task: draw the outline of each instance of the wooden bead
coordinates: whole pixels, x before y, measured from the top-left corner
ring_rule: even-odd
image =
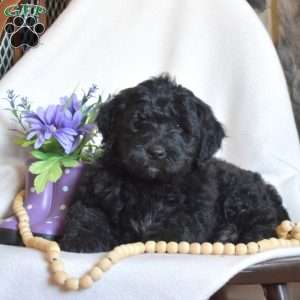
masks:
[[[244,243],[240,243],[236,245],[236,255],[246,255],[248,250],[246,245]]]
[[[202,254],[207,255],[213,254],[212,253],[213,251],[213,247],[211,243],[206,242],[202,244],[201,245],[201,250]]]
[[[213,252],[211,252],[215,255],[222,255],[224,252],[224,244],[219,242],[215,242],[213,245]]]
[[[112,263],[116,263],[120,260],[121,260],[122,257],[121,256],[118,252],[113,250],[114,251],[110,251],[107,256],[112,262]]]
[[[150,253],[154,253],[155,251],[156,246],[156,242],[154,241],[147,241],[145,244],[145,252]]]
[[[20,228],[19,226],[19,231],[21,235],[26,232],[31,232],[30,227],[26,225],[24,226],[23,224]]]
[[[178,252],[178,243],[177,243],[173,241],[169,242],[167,244],[167,252],[170,254],[174,254]]]
[[[134,250],[132,245],[130,244],[126,244],[125,246],[126,248],[127,256],[132,256],[134,254],[133,251]]]
[[[274,249],[279,247],[279,242],[277,238],[270,238],[269,240],[271,249]]]
[[[39,239],[37,237],[33,237],[32,248],[36,249],[39,242]]]
[[[44,252],[45,252],[48,246],[48,242],[46,241],[39,241],[36,247],[36,249],[38,249]]]
[[[120,245],[115,247],[114,246],[113,251],[119,252],[117,253],[121,253],[121,246]]]
[[[60,252],[60,248],[58,244],[55,242],[52,241],[50,242],[49,243],[46,250],[47,252],[54,251]]]
[[[201,244],[199,243],[192,243],[190,246],[190,254],[197,255],[201,253]]]
[[[296,247],[300,245],[300,241],[296,239],[291,239],[290,241],[292,246],[294,247],[295,245]]]
[[[139,254],[139,248],[137,244],[132,244],[131,247],[132,248],[131,255],[134,256],[138,254]]]
[[[300,222],[296,223],[295,223],[293,228],[292,231],[294,233],[300,233]]]
[[[69,278],[64,282],[64,286],[67,290],[72,291],[78,290],[79,286],[79,280],[76,278]]]
[[[27,246],[27,243],[26,243],[29,239],[33,238],[33,236],[31,232],[26,232],[22,234],[22,239],[24,244]]]
[[[281,247],[286,247],[287,245],[286,239],[281,238],[279,239],[278,240],[280,248]]]
[[[249,242],[247,245],[247,253],[250,254],[255,254],[259,251],[259,247],[257,243],[255,242]]]
[[[18,218],[19,220],[22,216],[23,217],[29,216],[28,215],[25,209],[21,206],[19,207],[18,207],[13,210],[15,214]]]
[[[23,203],[21,202],[14,202],[12,208],[15,214],[17,214],[17,213],[20,209],[24,209],[23,207]]]
[[[112,264],[112,263],[106,256],[104,259],[103,257],[97,265],[101,270],[105,272],[109,270],[111,268]]]
[[[34,237],[30,229],[28,230],[30,231],[26,231],[22,233],[20,231],[21,236],[23,237],[25,235],[29,236],[27,235],[29,235],[33,238]]]
[[[68,274],[63,271],[57,271],[59,272],[55,272],[52,277],[53,282],[59,285],[64,285],[64,283],[67,279],[68,278]]]
[[[25,227],[28,228],[29,228],[29,223],[26,221],[19,221],[18,226],[20,229]]]
[[[64,265],[62,261],[60,260],[55,260],[57,261],[53,261],[50,263],[50,267],[49,267],[51,271],[55,273],[56,272],[60,271],[64,271]]]
[[[139,245],[136,243],[132,244],[131,243],[132,251],[132,255],[134,256],[139,254],[140,252]]]
[[[129,256],[129,252],[127,246],[123,245],[122,245],[116,250],[117,254],[118,252],[122,258],[128,257]]]
[[[293,229],[293,225],[291,221],[287,220],[286,220],[282,222],[279,226],[283,231],[288,232],[292,230]]]
[[[132,249],[129,244],[125,244],[124,246],[123,244],[125,252],[127,255],[127,256],[131,256],[132,254]]]
[[[293,233],[293,235],[292,235],[294,239],[300,240],[300,232],[295,232],[297,233]]]
[[[286,247],[291,247],[292,243],[291,245],[291,241],[292,240],[288,239],[286,241]]]
[[[24,217],[28,216],[27,212],[23,209],[24,210],[20,210],[17,215],[18,215],[18,218],[20,218],[24,216],[26,216]]]
[[[159,253],[165,253],[167,250],[167,243],[164,241],[160,241],[156,243],[156,252]]]
[[[182,254],[185,254],[189,253],[190,248],[190,244],[188,242],[184,241],[183,241],[179,243],[178,246],[178,252]]]
[[[81,289],[85,289],[91,287],[93,283],[93,280],[91,276],[87,275],[86,275],[82,277],[81,277],[79,281],[79,286]]]
[[[34,237],[31,231],[27,232],[25,232],[22,234],[22,238],[29,238],[27,237],[33,238]]]
[[[23,223],[18,225],[18,227],[21,233],[21,231],[31,231],[30,228],[30,227],[27,223],[26,225],[23,221]]]
[[[286,238],[288,236],[288,232],[284,230],[279,226],[276,228],[276,233],[279,238]]]
[[[24,207],[23,204],[24,203],[17,202],[19,203],[14,203],[12,208],[13,208],[14,213],[18,215],[19,212],[20,214],[21,210],[23,213],[23,211],[27,213],[27,212]]]
[[[58,260],[59,258],[60,253],[56,251],[51,251],[46,253],[46,257],[49,262],[52,262]]]
[[[37,245],[39,241],[39,239],[35,236],[34,235],[33,240],[31,244],[31,247],[35,249],[36,249]]]
[[[114,252],[118,255],[119,255],[120,259],[122,259],[126,257],[127,256],[124,250],[124,247],[120,246],[114,248]]]
[[[269,240],[265,239],[262,240],[257,242],[257,243],[259,247],[259,251],[261,252],[266,251],[271,249],[271,244]]]
[[[23,207],[23,199],[24,198],[20,197],[17,196],[14,200],[13,204],[16,205],[22,205]]]
[[[136,246],[138,250],[138,253],[141,254],[145,252],[145,244],[143,242],[139,242],[135,244],[137,245]]]
[[[232,243],[226,243],[224,246],[224,254],[227,255],[234,255],[235,253],[235,245]]]
[[[19,220],[21,222],[28,222],[29,224],[29,218],[27,214],[26,216],[24,215],[20,217]]]
[[[99,267],[95,266],[97,267],[93,267],[91,271],[90,270],[89,274],[93,280],[93,281],[97,281],[97,280],[101,279],[101,278],[103,274],[103,272]]]
[[[30,238],[27,242],[26,246],[32,248],[33,248],[34,244],[34,237]]]
[[[49,241],[43,238],[39,237],[34,237],[34,241],[33,246],[34,248],[42,251],[46,251],[47,247],[48,247]]]

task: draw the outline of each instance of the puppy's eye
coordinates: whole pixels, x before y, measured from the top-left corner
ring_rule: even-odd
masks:
[[[137,113],[135,116],[135,118],[139,121],[145,121],[146,120],[146,116],[142,113]]]
[[[184,129],[183,125],[179,122],[177,122],[175,126],[177,130],[184,130]]]
[[[134,128],[136,131],[141,130],[147,130],[149,126],[147,125],[149,125],[147,121],[145,120],[137,120],[139,121],[135,121],[134,124]]]

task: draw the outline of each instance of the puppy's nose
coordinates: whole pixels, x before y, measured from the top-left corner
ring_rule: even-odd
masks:
[[[154,158],[158,159],[162,159],[164,158],[166,154],[165,150],[162,146],[156,145],[149,147],[148,150],[147,150],[150,155]]]

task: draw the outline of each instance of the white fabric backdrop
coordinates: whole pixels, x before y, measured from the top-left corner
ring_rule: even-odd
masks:
[[[140,0],[87,1],[73,0],[67,9],[43,37],[38,47],[30,50],[0,82],[0,97],[5,96],[6,89],[15,89],[19,94],[28,96],[37,105],[57,103],[60,96],[71,93],[75,89],[86,89],[93,83],[98,84],[104,96],[135,84],[151,76],[167,71],[176,76],[178,82],[193,90],[199,97],[212,106],[217,116],[225,126],[228,135],[219,156],[245,168],[261,172],[265,179],[276,185],[282,196],[292,218],[300,220],[299,189],[300,151],[293,116],[284,77],[275,51],[265,30],[245,0],[189,0],[185,1],[177,0],[152,1]],[[253,257],[214,258],[202,257],[172,257],[161,259],[148,256],[132,259],[122,263],[91,291],[87,291],[84,299],[92,299],[95,292],[105,299],[205,299],[236,272],[255,261],[283,255],[287,256],[300,253],[299,249],[273,251]],[[16,299],[20,290],[14,288],[17,281],[23,287],[22,299],[39,299],[42,293],[50,299],[55,299],[56,291],[53,287],[48,288],[44,266],[37,255],[31,251],[12,247],[0,246],[1,278],[8,278],[0,292],[0,299]],[[5,213],[14,194],[22,183],[22,153],[13,145],[8,129],[12,125],[7,114],[0,111],[0,215]],[[68,255],[85,270],[94,255]],[[23,274],[35,274],[30,285]],[[10,297],[4,296],[11,288]],[[21,260],[16,266],[16,256]]]

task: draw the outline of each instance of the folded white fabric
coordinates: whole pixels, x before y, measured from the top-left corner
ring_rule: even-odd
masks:
[[[71,93],[75,88],[79,91],[93,83],[98,84],[104,96],[135,84],[149,77],[167,71],[176,76],[178,82],[193,90],[201,99],[210,104],[225,127],[228,135],[219,156],[242,167],[260,172],[264,177],[278,188],[293,219],[300,219],[299,191],[300,183],[300,150],[286,85],[276,53],[266,32],[255,14],[244,0],[225,1],[221,0],[175,0],[155,1],[139,0],[85,1],[73,0],[65,11],[43,37],[38,47],[31,49],[0,83],[0,97],[5,96],[6,89],[13,89],[19,94],[28,96],[37,106],[59,102],[59,97]],[[104,299],[206,299],[238,271],[251,264],[268,258],[300,254],[300,249],[289,249],[272,251],[249,257],[147,256],[132,258],[119,264],[90,290],[66,296],[73,299],[95,299],[96,295]],[[14,247],[0,246],[0,275],[3,280],[0,292],[0,299],[18,299],[22,294],[22,299],[57,299],[60,292],[48,284],[45,266],[35,251]],[[6,212],[13,194],[21,184],[21,178],[15,174],[19,164],[11,160],[20,160],[21,155],[11,141],[8,129],[12,124],[8,122],[8,115],[0,111],[0,161],[6,161],[0,167],[0,208],[0,215]],[[68,254],[66,258],[73,266],[74,272],[87,270],[96,256],[90,255]]]
[[[235,256],[229,256],[225,257],[219,256],[170,255],[148,254],[129,258],[117,264],[105,274],[102,279],[93,285],[90,289],[74,292],[64,292],[49,283],[46,265],[42,255],[34,250],[0,245],[1,261],[1,286],[0,295],[1,299],[10,300],[22,299],[27,300],[37,300],[44,299],[49,300],[58,299],[87,300],[91,299],[112,300],[184,300],[189,299],[206,300],[232,276],[249,265],[276,257],[285,256],[293,256],[299,254],[299,250],[291,248],[287,250],[275,250],[247,257]],[[65,261],[66,269],[76,276],[82,275],[100,256],[99,254],[76,254],[63,252],[62,256]]]

